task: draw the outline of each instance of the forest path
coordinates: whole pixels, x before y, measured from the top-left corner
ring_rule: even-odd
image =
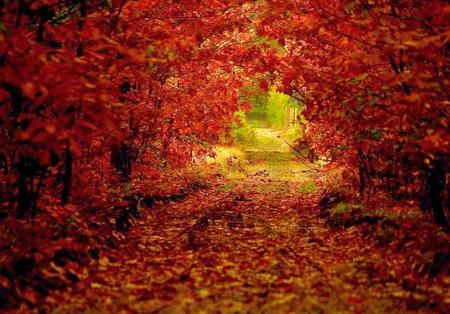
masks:
[[[128,235],[130,242],[136,245],[127,252],[118,252],[117,258],[102,258],[100,270],[95,276],[78,283],[70,293],[52,296],[59,305],[53,309],[54,313],[295,313],[399,312],[389,299],[382,297],[387,288],[376,280],[376,272],[369,260],[383,258],[382,253],[367,243],[355,228],[337,232],[326,229],[323,220],[317,217],[318,188],[310,183],[316,181],[315,172],[306,164],[291,168],[295,161],[287,151],[275,151],[247,150],[245,161],[231,157],[227,167],[243,172],[241,177],[233,174],[206,190],[200,191],[179,202],[158,205],[144,212],[134,231]],[[402,290],[397,283],[390,283],[389,294]],[[280,140],[275,132],[271,132],[272,141]]]

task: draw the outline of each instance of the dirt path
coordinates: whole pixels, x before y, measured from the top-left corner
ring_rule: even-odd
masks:
[[[380,254],[351,231],[333,233],[323,228],[323,221],[318,219],[313,196],[301,197],[296,193],[276,193],[276,189],[259,179],[257,183],[263,192],[255,191],[255,179],[249,179],[241,184],[253,191],[243,195],[239,190],[226,193],[215,190],[199,193],[180,203],[159,206],[148,212],[141,224],[141,238],[136,249],[116,261],[103,260],[102,269],[95,278],[79,283],[70,294],[70,300],[56,312],[65,313],[115,313],[128,311],[142,313],[160,312],[165,313],[248,313],[328,312],[335,311],[350,312],[371,309],[374,313],[387,311],[392,304],[383,298],[382,286],[370,281],[375,274],[365,257]],[[395,284],[392,289],[399,289]],[[67,298],[65,292],[61,297]]]
[[[320,191],[300,192],[305,181],[315,181],[314,172],[304,168],[293,170],[279,160],[275,169],[272,161],[250,154],[251,160],[244,176],[235,180],[225,179],[208,190],[201,191],[180,202],[159,205],[146,211],[135,231],[130,234],[130,242],[136,243],[136,247],[128,252],[119,252],[116,259],[100,259],[101,269],[94,278],[82,280],[71,291],[51,296],[57,305],[52,311],[56,313],[266,313],[343,313],[354,312],[377,313],[406,311],[403,302],[399,302],[404,293],[400,282],[380,280],[378,275],[389,270],[375,267],[373,261],[384,260],[383,252],[364,240],[355,227],[340,231],[330,231],[324,227],[324,221],[317,217],[317,199]],[[285,158],[285,163],[290,163],[293,159]],[[288,175],[279,177],[284,170]]]

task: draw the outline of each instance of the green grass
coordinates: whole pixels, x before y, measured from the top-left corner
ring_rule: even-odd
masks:
[[[306,194],[308,194],[316,192],[319,188],[315,182],[313,181],[308,181],[301,185],[299,189],[299,192]]]
[[[418,210],[413,210],[405,212],[401,212],[393,210],[389,208],[385,208],[383,207],[374,209],[370,209],[359,203],[353,204],[349,203],[341,202],[331,209],[331,212],[337,214],[341,213],[350,212],[356,209],[360,209],[363,215],[375,215],[380,217],[389,219],[393,220],[397,220],[402,218],[411,219],[420,219],[420,217],[423,217],[423,213]]]
[[[332,208],[331,212],[334,213],[343,213],[352,209],[354,206],[350,204],[341,202],[342,203],[339,203],[335,206]]]
[[[225,184],[220,187],[220,191],[225,192],[230,192],[233,188],[234,184],[230,183],[226,183],[228,184]]]
[[[235,143],[240,146],[245,146],[252,145],[256,140],[255,130],[253,126],[249,123],[244,112],[240,111],[235,113],[235,117],[239,121],[232,124],[232,128],[231,135]]]
[[[372,214],[374,214],[378,216],[394,220],[401,218],[412,219],[419,219],[423,216],[423,212],[422,212],[418,210],[412,210],[405,213],[406,212],[400,212],[385,208],[379,208],[374,211],[372,211]]]

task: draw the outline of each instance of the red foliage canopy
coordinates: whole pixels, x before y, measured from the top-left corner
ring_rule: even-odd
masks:
[[[0,4],[0,160],[3,198],[19,198],[19,212],[26,213],[35,207],[40,188],[54,182],[61,185],[61,199],[66,202],[71,191],[74,173],[78,187],[83,181],[97,182],[104,159],[110,157],[111,163],[125,181],[131,177],[131,167],[156,174],[160,162],[180,165],[190,161],[193,156],[210,153],[210,144],[215,144],[226,130],[238,106],[241,87],[258,79],[263,89],[271,84],[307,104],[305,114],[310,123],[306,139],[317,154],[345,165],[359,184],[361,194],[368,186],[388,189],[392,178],[400,185],[395,188],[402,193],[420,194],[428,188],[443,191],[439,185],[448,173],[449,140],[448,125],[449,108],[448,65],[449,18],[450,8],[446,1],[301,1],[295,0],[233,1],[84,1],[20,0]],[[275,39],[278,49],[268,43]]]

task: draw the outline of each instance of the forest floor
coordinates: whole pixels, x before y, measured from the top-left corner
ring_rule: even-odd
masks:
[[[65,291],[54,292],[46,299],[52,313],[305,313],[396,313],[416,310],[442,312],[450,305],[450,298],[444,287],[449,284],[448,275],[434,278],[416,279],[403,274],[401,269],[410,262],[404,253],[395,253],[379,246],[356,226],[335,230],[326,226],[324,217],[320,219],[318,203],[322,193],[319,174],[314,165],[299,162],[275,130],[261,128],[256,130],[257,144],[248,148],[219,148],[217,162],[213,167],[222,167],[222,173],[211,180],[210,187],[193,193],[182,200],[159,204],[144,212],[127,236],[128,248],[120,249],[115,255],[101,256],[98,270],[94,274],[81,279],[77,284]],[[414,281],[414,289],[408,285]]]

